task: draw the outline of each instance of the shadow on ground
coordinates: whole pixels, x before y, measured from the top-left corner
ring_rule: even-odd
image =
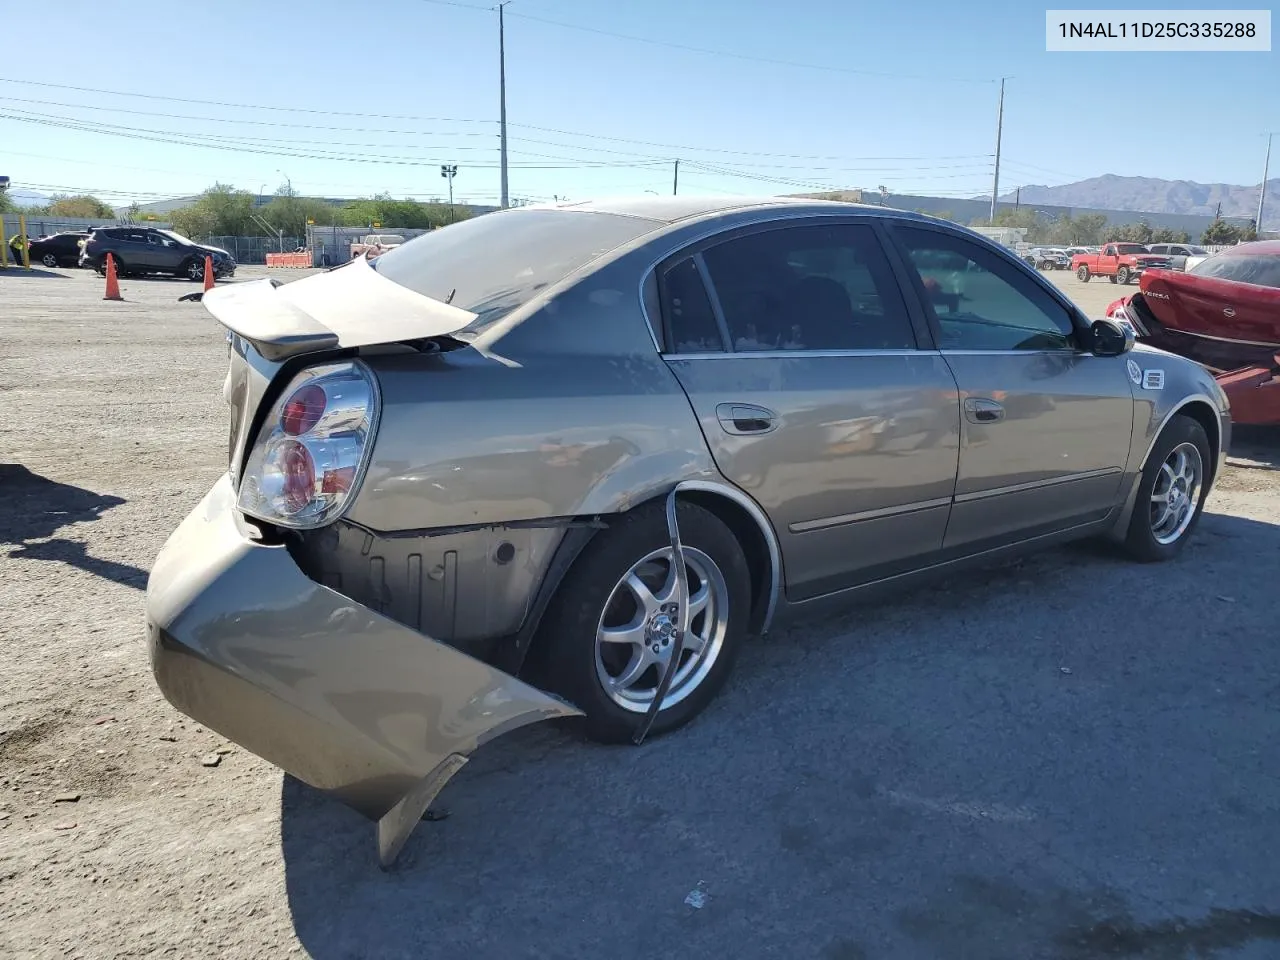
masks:
[[[95,493],[85,489],[54,481],[32,472],[22,464],[0,464],[0,545],[9,545],[8,557],[65,563],[110,580],[139,589],[145,588],[147,572],[133,566],[88,556],[84,543],[56,537],[58,532],[68,525],[95,520],[105,511],[126,502],[123,498]]]
[[[730,685],[699,721],[640,747],[606,748],[582,742],[572,721],[520,730],[483,749],[438,799],[449,818],[420,824],[393,872],[377,869],[374,824],[287,776],[282,791],[282,849],[291,914],[302,945],[315,959],[382,958],[762,956],[1096,960],[1106,958],[1272,957],[1280,947],[1274,891],[1280,887],[1280,780],[1273,775],[1280,721],[1274,590],[1280,574],[1280,526],[1209,513],[1180,559],[1142,566],[1091,551],[1056,550],[851,610],[840,618],[798,626],[745,646]]]
[[[35,279],[45,279],[50,278],[69,279],[68,273],[61,271],[56,271],[33,265],[30,271],[20,266],[16,267],[10,265],[6,268],[0,266],[0,279],[14,278]]]
[[[1280,426],[1259,426],[1237,425],[1233,427],[1229,456],[1234,465],[1246,467],[1257,464],[1280,470]]]

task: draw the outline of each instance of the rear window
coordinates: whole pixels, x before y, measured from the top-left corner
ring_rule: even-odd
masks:
[[[1280,256],[1257,256],[1221,255],[1209,258],[1197,264],[1188,272],[1197,276],[1205,276],[1269,287],[1280,288]]]
[[[413,291],[475,313],[479,316],[469,329],[474,332],[502,318],[589,261],[657,228],[659,223],[646,219],[580,211],[517,209],[486,214],[426,233],[380,255],[371,264],[379,273]]]

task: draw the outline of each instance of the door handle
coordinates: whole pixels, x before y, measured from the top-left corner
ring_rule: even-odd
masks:
[[[986,398],[965,398],[963,405],[965,416],[970,422],[983,424],[1001,421],[1005,415],[1005,409],[999,402]]]
[[[772,410],[753,404],[731,403],[717,404],[716,413],[718,421],[725,432],[736,435],[762,434],[770,432],[777,427],[777,414]]]

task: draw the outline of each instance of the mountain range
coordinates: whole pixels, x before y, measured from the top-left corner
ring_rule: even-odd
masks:
[[[1257,185],[1247,186],[1107,174],[1071,183],[1054,186],[1032,184],[1000,196],[1002,201],[1098,209],[1121,210],[1140,212],[1212,216],[1220,210],[1222,217],[1256,217],[1259,189]],[[1280,179],[1268,179],[1264,229],[1280,229]]]

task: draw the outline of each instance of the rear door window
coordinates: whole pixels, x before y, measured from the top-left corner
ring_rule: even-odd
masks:
[[[708,248],[702,253],[714,294],[720,306],[733,352],[789,351],[892,350],[914,349],[916,344],[905,302],[875,231],[869,225],[832,223],[790,226],[739,236]]]
[[[670,352],[679,354],[721,352],[726,348],[696,257],[690,256],[683,259],[663,272],[660,282],[660,289],[663,317],[666,324],[664,341],[670,345]]]

